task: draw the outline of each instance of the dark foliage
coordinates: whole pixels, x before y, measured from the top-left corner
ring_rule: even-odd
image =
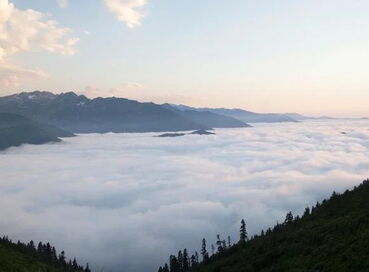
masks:
[[[311,208],[306,208],[302,216],[293,216],[291,212],[287,213],[285,221],[267,230],[262,230],[260,234],[247,239],[246,224],[242,221],[240,231],[240,241],[236,244],[225,247],[218,236],[218,252],[207,258],[204,258],[202,262],[190,267],[187,271],[196,272],[273,272],[281,271],[304,272],[326,272],[369,271],[369,180],[365,180],[362,184],[350,191],[346,191],[342,194],[333,193],[329,200],[325,200]]]
[[[6,236],[0,239],[0,271],[24,272],[23,271],[31,272],[35,271],[40,272],[92,272],[89,268],[88,264],[84,267],[78,264],[77,260],[75,259],[67,261],[65,256],[65,252],[61,251],[58,255],[55,248],[48,243],[44,244],[40,242],[37,246],[32,240],[27,244],[19,242],[15,243]]]

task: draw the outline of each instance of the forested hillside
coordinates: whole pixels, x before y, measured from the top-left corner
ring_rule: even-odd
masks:
[[[25,244],[20,242],[14,243],[6,237],[0,238],[0,272],[91,272],[87,264],[85,267],[79,265],[75,259],[67,261],[63,250],[57,255],[56,249],[48,243],[44,244],[40,243],[36,246],[32,240],[27,244]]]
[[[205,240],[203,240],[200,259],[196,253],[189,257],[186,249],[185,257],[182,250],[177,256],[172,255],[168,264],[159,268],[159,272],[180,272],[184,271],[199,272],[253,272],[292,271],[297,272],[330,271],[334,272],[361,271],[369,271],[369,180],[366,180],[359,186],[342,194],[333,193],[329,200],[325,200],[311,208],[307,208],[302,216],[294,216],[289,211],[284,222],[253,237],[247,238],[246,224],[241,223],[239,243],[232,245],[218,237],[216,253],[212,254],[208,253]]]

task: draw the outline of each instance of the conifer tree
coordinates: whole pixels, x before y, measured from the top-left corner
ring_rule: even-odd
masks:
[[[181,272],[183,272],[183,255],[181,249],[178,253],[177,262],[178,260],[179,270]]]
[[[188,253],[186,247],[183,252],[182,266],[182,270],[184,271],[188,271],[189,267],[189,258]]]
[[[32,250],[36,249],[35,248],[35,246],[33,240],[31,240],[27,246]]]
[[[78,265],[76,260],[74,257],[72,264],[73,269],[76,270],[78,269]]]
[[[195,255],[191,255],[190,262],[190,266],[192,267],[196,266],[197,262],[196,264],[196,259]]]
[[[201,254],[204,262],[207,261],[208,257],[208,255],[206,247],[206,241],[204,237],[202,241]]]
[[[291,211],[289,212],[288,212],[286,216],[285,221],[284,223],[287,224],[293,222],[293,215]]]
[[[217,240],[216,245],[217,243],[217,249],[218,253],[222,253],[224,249],[223,248],[223,241],[221,241],[220,236],[221,235],[217,234]]]
[[[61,252],[58,259],[60,264],[63,265],[67,264],[66,263],[65,253],[66,252],[62,251]]]
[[[247,241],[247,235],[246,224],[244,220],[244,219],[241,220],[240,235],[240,242],[243,243]]]
[[[90,267],[89,269],[89,265],[87,262],[86,267],[84,270],[84,272],[91,272]]]
[[[303,216],[304,217],[308,216],[310,213],[310,208],[308,207],[306,208],[305,209]]]
[[[180,272],[180,268],[177,258],[173,255],[171,255],[170,258],[170,272]]]

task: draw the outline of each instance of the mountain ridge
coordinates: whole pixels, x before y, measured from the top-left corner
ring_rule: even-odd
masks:
[[[0,112],[8,112],[22,115],[37,121],[53,125],[77,133],[87,133],[96,132],[100,133],[111,132],[154,132],[177,131],[186,131],[203,129],[207,130],[215,127],[206,124],[206,120],[201,119],[199,115],[193,116],[169,109],[157,104],[149,102],[142,103],[137,101],[124,98],[111,97],[105,98],[100,97],[91,99],[83,95],[78,95],[74,92],[70,92],[59,94],[55,94],[48,92],[34,91],[36,92],[24,92],[3,97],[0,97]],[[212,117],[216,119],[217,124],[214,119],[212,124],[216,124],[216,128],[231,127],[249,127],[243,122],[238,120],[234,120],[224,116],[217,115]],[[234,123],[228,126],[229,121]]]
[[[288,122],[296,122],[301,121],[294,118],[288,114],[270,113],[257,113],[238,108],[230,108],[232,109],[224,108],[210,108],[206,107],[202,108],[202,107],[199,108],[182,105],[170,104],[174,107],[182,111],[191,110],[201,112],[205,111],[214,113],[231,117],[247,123],[258,123],[262,122],[265,123]],[[301,116],[303,115],[296,114],[296,116]]]

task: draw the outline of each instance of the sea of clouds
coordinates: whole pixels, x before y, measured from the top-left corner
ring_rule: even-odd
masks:
[[[157,138],[154,133],[132,134],[91,134],[65,139],[63,143],[38,146],[28,145],[18,148],[12,148],[0,153],[0,235],[5,234],[16,240],[49,241],[59,249],[64,249],[69,256],[77,256],[82,263],[88,262],[98,271],[153,272],[167,260],[168,255],[186,247],[191,250],[199,250],[201,240],[204,236],[211,244],[219,232],[225,239],[228,234],[237,241],[240,218],[246,219],[249,234],[254,234],[283,220],[289,210],[298,215],[306,207],[330,196],[333,190],[340,192],[357,184],[369,176],[369,121],[331,120],[295,123],[259,124],[252,128],[215,130],[216,135],[205,136],[191,135],[173,138]]]

